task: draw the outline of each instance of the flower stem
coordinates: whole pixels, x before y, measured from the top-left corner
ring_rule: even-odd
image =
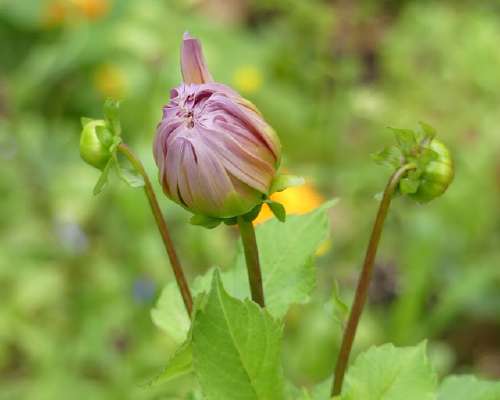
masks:
[[[147,197],[156,223],[161,236],[173,270],[178,287],[182,296],[185,307],[189,315],[191,316],[193,305],[192,296],[179,260],[172,241],[165,221],[150,180],[141,162],[126,144],[122,143],[118,145],[118,150],[127,158],[134,168],[142,177],[145,183],[144,190]]]
[[[237,218],[244,250],[249,280],[252,299],[262,307],[265,307],[264,293],[263,288],[261,271],[260,267],[258,249],[256,241],[255,231],[252,222],[248,221],[242,216]]]
[[[390,178],[386,186],[377,214],[366,253],[364,262],[361,274],[359,278],[354,300],[346,327],[345,328],[341,346],[337,361],[332,389],[332,396],[338,396],[341,392],[343,381],[358,324],[365,304],[369,286],[371,279],[377,250],[384,224],[393,195],[402,177],[410,170],[416,167],[412,164],[406,164],[398,169]]]

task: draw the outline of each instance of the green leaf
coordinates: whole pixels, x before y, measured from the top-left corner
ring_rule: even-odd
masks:
[[[390,129],[394,132],[399,149],[402,151],[403,155],[410,155],[417,146],[417,140],[415,132],[413,130],[407,129],[394,128],[390,127]]]
[[[192,342],[190,336],[177,350],[171,357],[167,363],[167,365],[162,372],[146,386],[155,386],[166,383],[174,379],[189,373],[193,371],[192,362]]]
[[[462,376],[453,376],[446,378],[440,387],[437,400],[500,400],[500,381],[490,381],[480,380],[473,376],[467,375]]]
[[[280,366],[281,360],[280,354],[281,350],[282,325],[272,318],[266,311],[250,300],[241,301],[229,296],[223,287],[220,276],[217,270],[213,274],[212,287],[204,309],[197,311],[193,325],[193,360],[195,372],[207,400],[260,400],[269,399],[278,400],[283,399],[284,384]]]
[[[108,98],[104,104],[104,113],[109,125],[113,135],[117,136],[121,136],[121,126],[119,116],[119,112],[120,102],[114,99]]]
[[[341,328],[343,328],[347,319],[349,312],[349,308],[341,298],[339,286],[337,281],[335,280],[333,285],[331,298],[329,303],[328,301],[325,306],[330,309],[333,316],[338,322]]]
[[[212,229],[218,226],[222,221],[222,220],[218,218],[214,218],[206,216],[200,215],[193,215],[190,220],[190,224],[198,226],[202,226],[208,229]]]
[[[112,166],[114,165],[115,161],[113,157],[111,157],[102,171],[100,176],[96,184],[93,189],[93,195],[97,195],[101,192],[108,181],[108,176]]]
[[[358,357],[347,373],[341,398],[343,400],[436,400],[437,377],[430,364],[426,354],[426,346],[424,342],[417,346],[413,347],[396,348],[391,343],[378,347],[373,347]]]
[[[143,177],[138,173],[134,170],[131,170],[120,166],[118,162],[116,162],[117,170],[119,177],[128,185],[133,188],[137,188],[144,187],[145,183]]]
[[[151,311],[151,316],[154,324],[167,334],[179,345],[185,341],[189,330],[191,322],[186,310],[179,290],[175,282],[169,282],[164,288],[156,305]]]
[[[333,381],[329,379],[315,386],[309,390],[304,389],[301,395],[296,400],[326,400],[330,398],[330,394]]]
[[[313,259],[314,254],[318,248],[326,239],[329,233],[329,222],[327,210],[337,202],[334,200],[326,203],[309,214],[289,216],[284,224],[276,220],[267,221],[256,229],[256,234],[263,279],[267,310],[274,316],[280,318],[284,316],[291,304],[307,302],[316,282],[316,274]],[[249,293],[244,253],[240,245],[235,267],[222,275],[227,290],[234,296],[240,298],[249,297]]]
[[[283,205],[282,204],[271,200],[267,200],[266,202],[274,215],[280,222],[285,222],[286,220],[286,211]]]
[[[284,174],[280,174],[275,177],[272,183],[271,187],[269,191],[270,194],[282,191],[288,188],[302,185],[305,183],[305,179],[303,177],[291,175]]]
[[[395,146],[390,146],[385,148],[381,151],[371,155],[372,159],[379,165],[386,165],[392,168],[398,168],[401,164],[402,154],[399,148]]]

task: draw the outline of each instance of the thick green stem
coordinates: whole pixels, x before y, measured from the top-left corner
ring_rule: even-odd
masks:
[[[156,223],[166,250],[174,275],[185,305],[187,312],[191,316],[193,305],[192,296],[188,284],[172,241],[165,221],[150,180],[140,160],[135,155],[128,146],[122,143],[118,146],[118,150],[127,158],[134,168],[142,177],[145,183],[144,190],[147,197]]]
[[[354,300],[346,327],[345,328],[342,342],[337,361],[332,389],[332,396],[336,396],[341,393],[343,381],[358,324],[364,307],[373,271],[373,268],[377,250],[384,224],[393,195],[402,177],[411,169],[416,168],[411,164],[407,164],[398,169],[390,178],[385,189],[376,218],[366,253],[364,262],[361,274],[359,278]]]
[[[262,278],[259,260],[258,249],[256,241],[255,231],[252,222],[246,220],[243,216],[238,217],[238,222],[245,255],[252,299],[262,307],[265,307],[264,293],[263,289]]]

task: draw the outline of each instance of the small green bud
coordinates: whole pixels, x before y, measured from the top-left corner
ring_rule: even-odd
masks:
[[[83,119],[82,122],[83,128],[80,139],[80,155],[84,161],[98,169],[103,170],[112,155],[110,148],[113,143],[113,137],[105,121],[103,120],[95,120]]]
[[[426,150],[430,149],[433,154],[432,159],[427,162],[420,175],[418,189],[413,193],[407,194],[412,198],[422,203],[428,202],[443,194],[451,183],[454,177],[454,167],[450,152],[444,143],[434,137],[433,139],[420,145],[421,150],[421,154],[425,154]]]

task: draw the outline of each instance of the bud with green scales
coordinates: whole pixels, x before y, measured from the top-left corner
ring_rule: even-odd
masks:
[[[80,138],[80,154],[83,160],[92,166],[98,169],[103,170],[112,155],[110,147],[112,143],[112,134],[108,128],[106,121],[98,119],[94,120],[90,119],[82,119],[82,123],[83,127]]]
[[[454,165],[450,151],[442,141],[436,138],[436,132],[431,126],[420,122],[421,130],[417,132],[409,129],[390,128],[395,134],[397,144],[389,147],[374,155],[375,161],[381,164],[385,164],[397,169],[405,165],[413,166],[401,180],[398,187],[399,193],[407,195],[420,203],[426,203],[444,194],[453,180],[454,176]]]

